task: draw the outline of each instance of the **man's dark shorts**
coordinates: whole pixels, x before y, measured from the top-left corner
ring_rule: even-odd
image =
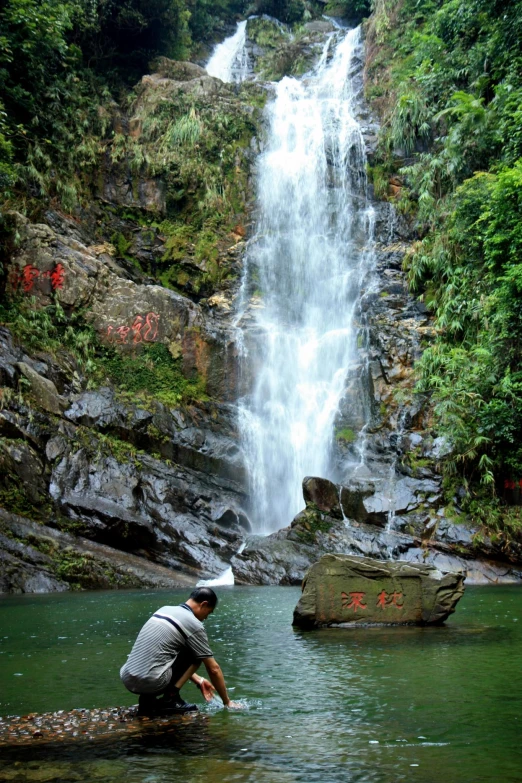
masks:
[[[168,693],[174,687],[176,682],[180,679],[190,667],[194,665],[199,666],[201,662],[201,660],[197,658],[186,648],[180,651],[173,663],[172,668],[172,676],[167,686],[163,690],[157,693]]]

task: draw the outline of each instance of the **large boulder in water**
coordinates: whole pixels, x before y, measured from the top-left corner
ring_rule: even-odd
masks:
[[[310,568],[304,578],[301,597],[294,612],[293,624],[305,629],[330,625],[347,625],[375,623],[384,624],[440,624],[453,612],[464,591],[464,574],[460,572],[443,572],[429,565],[399,561],[386,562],[350,555],[326,554]]]

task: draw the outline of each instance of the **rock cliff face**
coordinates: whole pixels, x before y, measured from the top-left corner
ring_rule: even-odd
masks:
[[[201,577],[220,574],[251,528],[244,512],[245,478],[238,446],[234,410],[229,401],[237,399],[239,382],[229,321],[230,303],[241,265],[250,192],[248,183],[257,108],[249,102],[260,90],[246,87],[240,95],[196,65],[160,60],[154,74],[142,78],[129,114],[114,105],[112,141],[108,142],[90,205],[71,216],[49,208],[36,223],[15,211],[6,217],[5,292],[12,305],[0,329],[0,525],[2,561],[0,591],[34,592],[75,588],[192,585]],[[187,171],[181,170],[184,152],[170,139],[177,156],[158,161],[158,142],[147,128],[153,120],[167,131],[181,121],[198,136],[207,161]],[[199,211],[203,176],[223,177],[222,191],[231,201],[213,204],[213,234]],[[224,124],[221,153],[212,149],[217,120]],[[203,222],[200,233],[183,229],[188,214]],[[187,192],[173,201],[172,188],[182,182]],[[227,184],[228,166],[238,170],[234,184]],[[213,169],[212,152],[222,161]],[[189,103],[194,115],[183,113]]]
[[[247,484],[237,431],[235,402],[248,386],[250,379],[239,376],[232,315],[252,213],[252,166],[259,148],[260,110],[267,92],[256,83],[233,88],[211,77],[197,65],[160,60],[138,86],[129,112],[115,105],[109,118],[113,136],[103,152],[91,203],[70,216],[49,207],[36,222],[13,212],[3,258],[6,294],[20,307],[21,319],[11,309],[0,328],[0,508],[0,591],[34,592],[75,588],[184,585],[221,572],[231,563],[238,582],[258,584],[296,584],[320,554],[334,552],[430,563],[444,570],[462,567],[473,581],[521,580],[521,552],[495,543],[446,513],[437,461],[448,445],[432,435],[428,404],[414,392],[414,362],[432,329],[424,307],[408,294],[401,265],[412,231],[387,203],[376,204],[376,262],[359,301],[360,365],[350,371],[348,389],[336,422],[336,484],[319,477],[304,481],[305,510],[285,529],[265,539],[252,537],[247,513]],[[251,56],[258,70],[271,78],[286,72],[299,73],[317,53],[328,27],[315,23],[297,40],[273,34],[268,45],[261,28],[251,38]],[[371,155],[378,125],[369,113],[364,118],[366,144]],[[197,228],[187,229],[189,215]]]
[[[55,571],[79,586],[186,583],[186,574],[195,582],[202,574],[218,575],[239,547],[250,524],[241,509],[244,504],[244,487],[232,412],[227,404],[209,403],[174,411],[156,401],[147,408],[120,401],[114,388],[103,387],[95,391],[76,392],[63,381],[63,369],[48,357],[31,358],[14,346],[7,329],[2,329],[3,400],[9,399],[0,412],[0,460],[3,475],[1,488],[4,507],[50,525],[55,532],[8,513],[0,516],[0,527],[9,567],[2,581],[2,589],[33,589],[36,583],[46,590],[52,582],[34,580],[34,570],[42,560],[33,556],[35,547],[47,556],[48,538],[55,536]],[[78,534],[87,539],[172,569],[169,582],[165,567],[158,582],[155,568],[147,582],[147,563],[143,562],[144,577],[125,570],[123,581],[93,575],[89,569],[62,566],[62,549],[71,547],[71,534]],[[13,391],[23,377],[28,382],[23,396]],[[23,547],[7,547],[10,539]],[[99,559],[95,548],[92,557]]]
[[[522,581],[520,545],[507,548],[482,535],[480,530],[447,518],[443,513],[433,512],[432,487],[428,480],[423,485],[403,479],[398,491],[396,503],[399,516],[390,519],[388,495],[380,493],[371,482],[354,481],[347,486],[337,485],[324,479],[307,477],[303,483],[303,492],[306,506],[289,527],[265,538],[249,537],[246,548],[231,560],[237,582],[261,584],[299,584],[310,566],[322,555],[330,553],[368,557],[380,560],[399,560],[430,565],[442,571],[463,571],[468,584],[490,584]]]

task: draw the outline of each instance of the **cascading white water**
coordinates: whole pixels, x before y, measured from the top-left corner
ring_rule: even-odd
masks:
[[[256,532],[266,534],[287,525],[302,506],[302,480],[307,475],[329,476],[332,471],[331,458],[336,412],[345,391],[347,374],[358,361],[354,315],[363,275],[371,255],[373,211],[366,198],[365,152],[360,125],[355,118],[356,100],[353,79],[356,57],[362,53],[360,29],[330,34],[315,70],[300,80],[286,77],[276,85],[276,96],[267,109],[269,126],[267,145],[258,162],[258,187],[259,223],[247,260],[249,273],[262,293],[262,305],[252,309],[257,326],[244,341],[249,349],[245,361],[250,362],[255,378],[253,391],[240,403],[240,427],[247,468],[251,482],[251,518]]]
[[[217,45],[206,67],[208,74],[218,78],[225,82],[239,83],[245,80],[249,72],[249,62],[248,53],[246,47],[246,32],[247,20],[238,23],[236,33]]]

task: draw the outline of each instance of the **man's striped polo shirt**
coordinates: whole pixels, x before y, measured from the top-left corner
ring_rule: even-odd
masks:
[[[188,605],[183,604],[179,606],[165,606],[156,611],[142,628],[127,660],[120,671],[120,676],[127,689],[134,693],[144,694],[161,692],[171,680],[171,668],[179,652],[185,648],[196,660],[213,656],[203,623],[197,619]]]

